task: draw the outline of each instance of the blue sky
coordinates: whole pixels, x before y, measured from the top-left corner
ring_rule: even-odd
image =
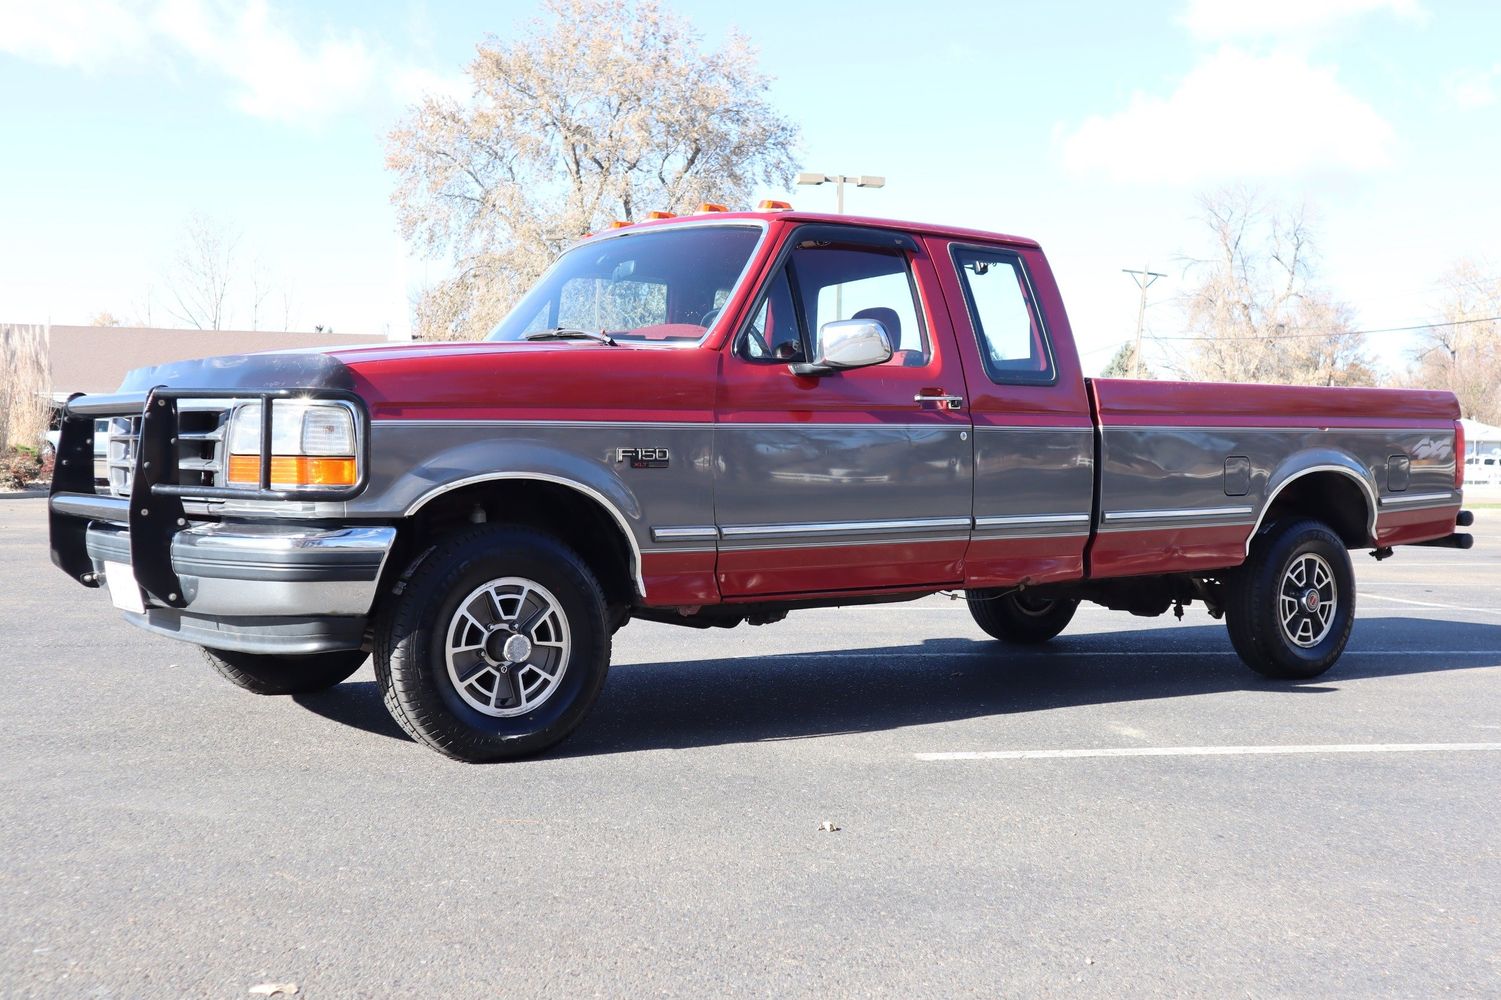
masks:
[[[1363,328],[1406,326],[1436,317],[1437,281],[1457,257],[1479,257],[1501,275],[1501,4],[1402,0],[1180,0],[1164,3],[883,3],[825,5],[765,0],[753,6],[679,2],[672,6],[702,29],[711,48],[735,25],[757,44],[778,108],[801,125],[803,169],[887,175],[884,190],[849,192],[848,210],[1015,232],[1041,239],[1058,273],[1088,371],[1101,365],[1134,328],[1136,289],[1121,268],[1147,265],[1170,276],[1153,287],[1148,329],[1164,338],[1178,332],[1173,297],[1182,287],[1182,258],[1202,245],[1192,218],[1198,193],[1226,184],[1253,184],[1274,200],[1309,203],[1319,224],[1321,280],[1354,306]],[[382,137],[421,90],[458,86],[475,43],[492,33],[504,37],[539,9],[535,2],[326,4],[21,0],[0,10],[0,321],[79,323],[104,310],[170,323],[161,283],[189,212],[209,213],[241,231],[241,250],[286,288],[291,325],[400,336],[407,327],[407,291],[444,268],[411,256],[395,231]],[[830,188],[762,192],[808,208],[833,208]],[[1379,334],[1371,345],[1385,366],[1401,366],[1410,337]],[[280,327],[281,300],[266,307]]]

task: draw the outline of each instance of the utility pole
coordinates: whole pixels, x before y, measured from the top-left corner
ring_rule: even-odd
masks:
[[[1147,264],[1140,270],[1122,269],[1124,273],[1130,274],[1139,287],[1140,293],[1133,352],[1131,378],[1140,378],[1142,340],[1145,308],[1147,299],[1147,289],[1159,278],[1166,276],[1161,273],[1151,272]]]

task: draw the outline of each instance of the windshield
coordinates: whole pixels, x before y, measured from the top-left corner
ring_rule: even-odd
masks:
[[[520,341],[550,331],[602,331],[618,341],[697,343],[725,305],[752,255],[762,231],[759,227],[726,225],[667,228],[583,243],[566,253],[486,339],[493,341]]]

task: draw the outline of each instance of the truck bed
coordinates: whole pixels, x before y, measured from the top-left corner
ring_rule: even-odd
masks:
[[[1091,408],[1097,425],[1096,530],[1087,557],[1089,575],[1099,577],[1206,570],[1240,563],[1255,532],[1293,491],[1316,494],[1342,522],[1338,525],[1351,546],[1418,542],[1451,534],[1459,507],[1454,440],[1457,405],[1450,394],[1434,391],[1088,379]]]

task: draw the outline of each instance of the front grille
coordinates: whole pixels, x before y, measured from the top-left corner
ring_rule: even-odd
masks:
[[[178,482],[185,486],[223,486],[224,444],[229,408],[218,401],[181,400],[178,406],[177,452],[178,458]],[[108,493],[121,497],[130,496],[142,421],[141,415],[109,417],[106,456],[108,476]]]

